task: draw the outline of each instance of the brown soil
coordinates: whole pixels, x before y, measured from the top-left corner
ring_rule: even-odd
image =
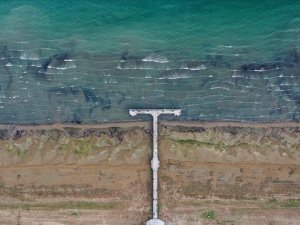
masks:
[[[144,224],[151,214],[150,203],[151,199],[150,182],[151,171],[149,165],[151,154],[151,130],[149,124],[145,122],[121,123],[89,126],[54,125],[50,126],[0,126],[0,225],[20,224],[25,225],[98,224],[105,225]],[[160,125],[159,146],[161,163],[160,172],[160,217],[170,225],[205,224],[225,225],[240,224],[259,225],[300,224],[300,125],[296,123],[247,124],[243,123],[179,123],[165,122]]]

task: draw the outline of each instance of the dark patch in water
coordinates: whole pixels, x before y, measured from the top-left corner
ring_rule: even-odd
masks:
[[[124,61],[120,63],[119,66],[123,69],[128,68],[126,69],[131,68],[135,68],[141,66],[143,63],[142,59],[140,57],[132,55],[129,54],[128,50],[127,50],[123,52],[122,52],[121,56],[121,60]]]
[[[142,59],[138,57],[133,55],[130,55],[128,50],[124,50],[126,51],[123,51],[121,55],[121,59],[126,61],[129,60],[140,60]]]
[[[74,112],[73,117],[70,122],[76,124],[81,124],[83,121],[84,116],[84,112],[80,109],[78,109]]]
[[[53,87],[55,88],[50,88],[48,89],[49,97],[52,94],[71,95],[76,95],[80,93],[80,89],[79,89],[75,87]]]
[[[129,58],[129,53],[127,49],[126,51],[122,52],[121,59],[124,60],[128,60]]]
[[[299,64],[300,62],[300,55],[296,48],[295,48],[291,50],[286,53],[286,55],[283,60],[285,63],[295,65],[295,64]]]
[[[9,48],[5,45],[0,45],[0,57],[3,58],[10,58],[11,57],[10,52],[8,49]]]
[[[80,118],[81,117],[77,115],[79,114],[74,113],[73,118],[70,122],[76,124],[80,124],[84,121]]]
[[[240,67],[240,71],[241,70],[245,72],[250,71],[257,71],[270,70],[279,69],[282,65],[283,64],[279,62],[277,63],[256,63],[244,64]]]
[[[121,92],[117,92],[116,94],[120,96],[120,99],[118,101],[119,106],[121,104],[125,101],[126,98],[124,97],[126,96],[125,93]]]
[[[51,62],[51,58],[47,58],[42,64],[40,71],[40,73],[45,73],[47,71],[48,67]]]
[[[86,102],[89,102],[96,103],[98,99],[92,90],[91,90],[87,88],[83,88],[83,92]]]
[[[195,68],[203,66],[204,65],[200,62],[194,61],[190,61],[192,62],[187,62],[186,64],[188,68]]]
[[[70,58],[69,55],[69,53],[58,53],[60,54],[56,54],[47,59],[43,65],[42,63],[42,68],[48,69],[44,67],[46,67],[50,65],[51,63],[51,66],[56,67],[61,67],[65,66],[66,63],[65,60]]]
[[[208,55],[206,55],[206,59],[211,66],[216,67],[223,67],[230,68],[233,66],[230,63],[224,60],[224,56],[220,54],[213,54],[215,55],[210,54]]]
[[[111,102],[109,98],[107,93],[105,93],[100,96],[95,94],[91,89],[87,88],[83,88],[83,92],[86,102],[91,103],[92,103],[92,107],[89,112],[90,113],[92,113],[93,110],[99,107],[104,111],[110,109],[111,107]]]
[[[0,45],[0,62],[4,71],[5,74],[2,74],[0,82],[2,83],[0,93],[4,94],[5,92],[9,90],[11,86],[13,81],[11,72],[10,67],[7,67],[6,64],[8,63],[12,64],[13,63],[11,53],[6,45]]]
[[[43,61],[41,67],[42,68],[36,69],[36,75],[37,75],[45,79],[48,79],[48,76],[47,71],[49,67],[49,66],[56,67],[65,67],[66,63],[66,61],[65,60],[70,58],[70,54],[66,52],[62,52],[64,53],[59,53],[51,56]]]
[[[133,69],[138,68],[143,65],[144,62],[142,60],[136,59],[131,59],[129,60],[124,61],[126,62],[122,62],[119,64],[120,68],[125,69],[130,69],[128,68]]]

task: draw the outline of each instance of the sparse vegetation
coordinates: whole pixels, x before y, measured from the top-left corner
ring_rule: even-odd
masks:
[[[27,149],[23,148],[21,148],[17,147],[10,143],[9,143],[6,148],[6,151],[11,154],[15,154],[14,153],[18,156],[17,157],[21,159],[25,157],[27,152]]]
[[[162,206],[160,205],[162,204],[159,204],[157,210],[159,215],[161,212]]]
[[[267,208],[286,207],[284,208],[296,208],[300,207],[300,199],[290,199],[282,201],[280,201],[276,199],[272,199],[268,201],[265,206]]]
[[[185,202],[185,204],[190,205],[192,205],[194,207],[199,207],[204,205],[205,203],[205,201],[199,201],[193,200],[195,201]]]
[[[208,142],[200,141],[192,139],[180,139],[178,140],[172,140],[179,144],[183,145],[198,146],[198,147],[203,146],[208,146],[212,147],[214,146],[218,148],[218,149],[222,149],[226,151],[227,151],[229,147],[233,147],[224,143],[218,143]]]
[[[6,150],[8,151],[6,152],[12,153],[14,151],[14,147],[13,144],[9,143],[7,146]]]
[[[300,206],[300,199],[290,199],[288,200],[284,202],[283,202],[282,206],[284,207],[291,208],[299,208]]]
[[[200,141],[192,139],[180,139],[178,140],[174,139],[170,139],[173,141],[179,144],[184,145],[204,146],[214,146],[218,148],[219,149],[227,150],[233,147],[242,147],[244,148],[251,147],[258,150],[265,148],[268,145],[264,145],[256,144],[252,143],[238,142],[234,144],[228,144],[223,141],[215,142],[204,141]]]
[[[217,216],[215,211],[209,210],[210,211],[206,211],[202,213],[202,218],[207,219],[215,219]]]
[[[179,139],[181,140],[176,140],[177,143],[182,144],[197,145],[206,144],[213,145],[212,143],[208,143],[200,142],[196,140],[189,139],[185,140]]]
[[[56,220],[83,220],[95,215],[102,221],[97,212],[107,215],[119,213],[122,217],[140,224],[146,220],[147,215],[152,216],[150,200],[152,171],[148,165],[150,152],[140,147],[149,142],[150,137],[145,137],[145,141],[134,144],[136,137],[126,136],[123,142],[110,137],[103,128],[103,134],[90,136],[84,132],[78,137],[61,136],[56,142],[46,136],[39,136],[31,133],[32,144],[23,136],[17,140],[5,139],[1,145],[3,149],[2,167],[6,172],[0,180],[0,188],[3,200],[0,204],[0,212],[4,215],[10,215],[9,220],[17,224],[18,211],[22,212],[19,224],[35,219],[37,215]],[[292,162],[297,158],[290,158],[288,162],[277,164],[277,149],[270,152],[276,156],[265,164],[263,159],[269,157],[267,148],[264,155],[253,155],[252,148],[256,142],[248,137],[242,137],[250,140],[245,149],[235,141],[227,141],[227,135],[224,139],[222,134],[214,139],[207,136],[196,136],[178,133],[174,134],[170,132],[163,136],[161,141],[162,153],[162,169],[159,175],[160,187],[165,194],[158,209],[160,213],[163,206],[163,217],[168,221],[171,217],[174,223],[197,224],[203,223],[219,225],[233,225],[258,222],[267,225],[274,225],[281,221],[293,221],[300,206],[300,199],[293,194],[296,189],[295,176],[297,169]],[[242,162],[236,164],[221,160],[217,162],[209,160],[220,150],[225,151],[226,145],[233,149],[237,146],[242,147],[236,150],[244,153],[233,158],[238,162],[248,156],[252,163]],[[134,149],[141,149],[141,158],[138,164],[131,163],[130,158]],[[125,209],[139,210],[135,217],[127,217]],[[298,145],[297,141],[291,139],[289,146]],[[126,162],[122,164],[113,164],[118,160]],[[86,163],[86,159],[91,159],[97,154],[94,160]],[[259,222],[256,216],[257,212],[261,215]],[[46,176],[49,168],[52,176]],[[188,158],[183,157],[186,150]],[[243,183],[236,179],[242,177]],[[109,181],[109,186],[102,185]],[[149,203],[143,204],[144,199]],[[269,143],[268,139],[263,143]],[[124,177],[125,172],[128,176]]]
[[[69,209],[78,209],[99,210],[109,210],[114,209],[118,207],[119,203],[115,202],[99,202],[81,201],[71,202],[73,201],[69,202],[65,202],[49,203],[28,203],[12,204],[0,203],[0,210],[9,209],[17,209],[19,208],[25,210],[40,210],[40,209],[44,210],[48,210]]]
[[[78,216],[79,214],[80,213],[76,210],[77,211],[72,211],[71,214],[73,216]]]
[[[18,158],[22,159],[26,156],[27,150],[18,148],[17,147],[16,151]]]
[[[265,207],[268,208],[274,208],[278,206],[279,205],[277,199],[274,199],[274,198],[270,200],[266,203]]]
[[[76,146],[74,150],[74,153],[79,156],[83,156],[85,157],[89,156],[92,153],[93,149],[93,145],[88,138],[78,138],[80,139],[76,139]]]

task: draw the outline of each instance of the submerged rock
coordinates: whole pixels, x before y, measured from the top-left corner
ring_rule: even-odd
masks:
[[[55,69],[65,69],[68,62],[68,59],[70,59],[70,53],[64,52],[61,53],[55,54],[51,56],[44,60],[41,64],[41,68],[39,68],[35,69],[36,73],[36,75],[45,79],[48,79],[48,75],[51,74],[51,71],[48,71],[54,68]]]
[[[259,71],[272,70],[281,68],[282,64],[283,63],[277,62],[279,63],[256,63],[244,64],[240,67],[240,71],[241,70],[245,72],[250,71]]]
[[[82,88],[85,99],[87,103],[92,103],[92,107],[90,110],[90,114],[95,108],[99,107],[104,111],[110,109],[111,107],[111,102],[109,98],[108,97],[108,93],[101,93],[101,95],[96,95],[91,89],[87,88]]]
[[[76,95],[80,93],[80,89],[79,89],[75,87],[55,87],[53,88],[49,88],[48,91],[49,95],[53,94],[70,95]]]
[[[224,59],[224,55],[220,54],[208,54],[207,56],[206,54],[206,59],[211,66],[216,67],[220,67],[231,68],[232,66],[228,61],[228,59],[227,61],[225,57]]]
[[[294,64],[299,64],[300,62],[300,53],[296,50],[298,49],[294,48],[293,49],[287,52],[283,59],[284,62],[289,64],[296,65]]]

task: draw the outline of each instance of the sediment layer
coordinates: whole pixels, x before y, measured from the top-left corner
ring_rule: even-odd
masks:
[[[3,209],[8,209],[25,202],[34,207],[35,202],[53,202],[63,199],[75,200],[84,199],[117,203],[112,210],[121,210],[121,215],[127,215],[128,211],[139,212],[134,216],[121,219],[123,224],[141,224],[150,214],[150,179],[151,171],[149,165],[151,154],[151,127],[145,122],[138,123],[74,126],[64,125],[42,126],[1,126],[0,135],[0,193]],[[162,207],[161,214],[167,218],[173,218],[173,224],[184,224],[185,216],[179,217],[174,215],[180,215],[180,210],[188,210],[197,201],[204,201],[215,199],[222,201],[238,201],[243,202],[275,199],[279,202],[299,199],[300,193],[300,127],[298,123],[249,124],[237,123],[166,123],[160,123],[159,142],[159,148],[161,164],[160,173],[160,199]],[[121,224],[112,220],[107,220],[107,224]],[[8,218],[6,224],[14,224]],[[3,210],[0,218],[4,218],[3,214]]]

